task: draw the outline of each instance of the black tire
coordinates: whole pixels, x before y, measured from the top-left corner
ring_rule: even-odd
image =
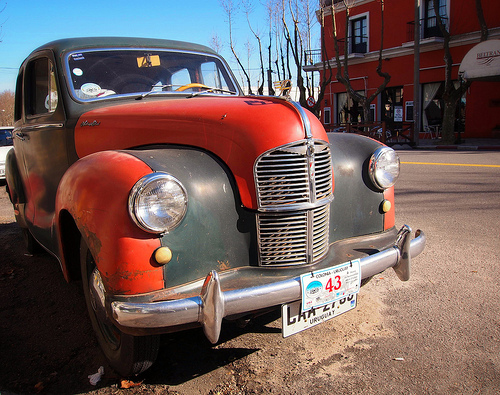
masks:
[[[80,248],[80,259],[82,274],[83,289],[90,319],[99,344],[103,352],[114,370],[123,376],[128,376],[137,375],[145,371],[152,366],[156,359],[159,351],[160,335],[144,336],[134,336],[124,333],[115,326],[107,317],[103,318],[97,314],[94,303],[91,296],[89,286],[90,277],[94,270],[97,270],[95,262],[85,242],[82,237]]]
[[[28,254],[32,255],[40,253],[44,251],[43,248],[36,240],[27,228],[22,228],[23,239],[24,241],[25,247],[28,253]]]

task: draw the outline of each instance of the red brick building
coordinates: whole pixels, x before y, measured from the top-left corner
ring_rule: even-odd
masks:
[[[443,114],[442,92],[444,87],[445,71],[443,37],[437,24],[435,12],[439,12],[451,35],[450,49],[453,60],[452,77],[456,84],[460,83],[458,72],[461,61],[470,49],[480,42],[480,27],[477,16],[475,0],[439,0],[439,10],[435,11],[432,0],[420,0],[420,17],[419,84],[421,103],[421,131],[428,130],[428,126],[440,126]],[[415,0],[385,0],[383,56],[383,70],[392,76],[386,88],[371,104],[371,113],[374,121],[386,121],[388,125],[398,125],[413,120],[414,80],[414,32]],[[348,55],[349,75],[353,89],[370,96],[384,80],[376,72],[381,41],[381,6],[379,0],[348,0],[350,15],[347,39],[345,35],[345,5],[343,1],[333,0],[335,4],[335,16],[341,56]],[[465,118],[464,138],[500,138],[500,81],[473,81],[456,113]],[[340,123],[361,121],[362,110],[353,103],[348,102],[345,87],[334,78],[327,89],[321,104],[321,118],[327,130],[332,130]],[[336,69],[333,34],[331,0],[320,0],[322,13],[318,9],[317,16],[324,15],[325,47],[322,52],[328,54],[308,69],[322,72],[324,62],[328,57],[335,76]],[[500,0],[481,0],[490,39],[500,39]]]

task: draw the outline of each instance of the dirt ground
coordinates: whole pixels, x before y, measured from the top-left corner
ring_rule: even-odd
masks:
[[[365,349],[373,336],[384,336],[390,334],[381,321],[380,310],[382,306],[374,289],[363,293],[358,303],[362,306],[370,306],[369,310],[360,308],[305,332],[286,339],[282,338],[279,312],[268,314],[257,319],[242,329],[230,323],[224,326],[219,343],[214,346],[207,341],[200,329],[179,333],[164,335],[158,360],[150,370],[128,383],[111,370],[99,349],[87,316],[81,283],[66,283],[55,258],[46,253],[30,256],[25,253],[21,232],[15,221],[3,185],[0,191],[0,301],[0,391],[2,395],[14,393],[95,394],[238,394],[261,393],[309,393],[309,379],[314,380],[316,389],[328,388],[328,378],[354,368],[349,360],[352,351]],[[97,372],[100,366],[104,366],[104,375],[96,387],[90,384],[88,376]],[[133,387],[121,389],[128,385]]]

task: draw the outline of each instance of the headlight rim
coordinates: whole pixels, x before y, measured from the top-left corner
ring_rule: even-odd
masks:
[[[378,190],[384,191],[394,186],[398,179],[400,174],[400,160],[399,156],[394,149],[387,146],[383,146],[376,149],[370,158],[369,163],[369,176],[372,183]],[[383,183],[377,176],[377,166],[381,158],[388,152],[392,153],[395,155],[397,166],[397,174],[393,176],[393,180],[387,184]]]
[[[187,190],[179,179],[169,173],[163,172],[153,172],[141,177],[134,185],[129,192],[128,207],[129,215],[135,224],[141,229],[149,233],[161,235],[169,232],[177,228],[184,218],[186,214],[188,205],[188,197]],[[155,228],[146,223],[137,213],[137,202],[142,193],[150,183],[158,180],[161,179],[172,181],[178,185],[182,191],[185,201],[183,210],[178,217],[178,218],[172,226],[159,228]]]

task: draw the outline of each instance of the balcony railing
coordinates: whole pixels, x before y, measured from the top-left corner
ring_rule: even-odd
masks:
[[[437,22],[437,18],[436,16],[425,18],[420,20],[420,26],[421,28],[420,33],[421,39],[424,39],[434,37],[443,37],[442,33]],[[414,41],[414,33],[415,25],[414,21],[412,21],[407,23],[407,41]],[[448,17],[441,16],[442,22],[448,30]]]
[[[332,5],[332,0],[320,0],[320,5],[323,9],[323,7],[327,7]],[[341,2],[344,0],[333,0],[333,4],[336,4]]]
[[[321,49],[315,49],[313,50],[306,50],[305,53],[304,66],[313,65],[322,61]]]
[[[396,127],[389,128],[384,121],[379,122],[361,123],[349,123],[325,125],[327,132],[331,132],[354,133],[364,135],[380,141],[389,146],[397,144],[409,144],[410,146],[414,146],[413,135],[413,122],[402,122]]]
[[[316,64],[322,62],[323,58],[322,51],[321,49],[315,49],[311,50],[305,50],[304,66],[308,66]],[[344,56],[345,52],[345,39],[338,39],[339,56]],[[333,46],[328,48],[326,55],[329,59],[335,59],[335,51]]]

